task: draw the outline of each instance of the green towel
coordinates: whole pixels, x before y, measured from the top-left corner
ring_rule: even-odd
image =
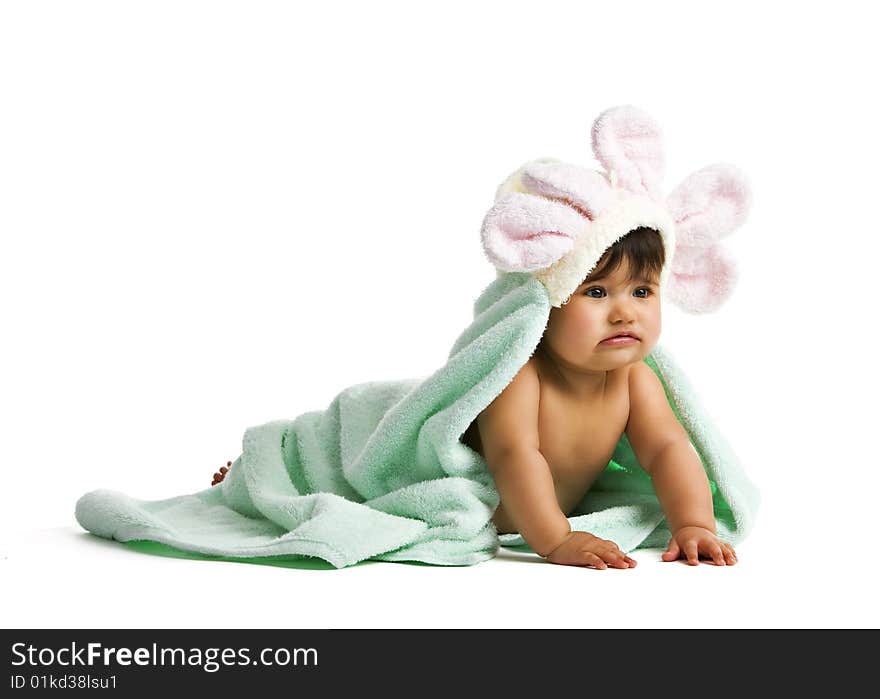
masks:
[[[459,440],[472,421],[509,383],[538,346],[552,308],[545,287],[529,273],[501,273],[475,301],[473,322],[457,338],[444,365],[427,378],[357,384],[340,392],[326,409],[246,429],[241,452],[221,484],[190,494],[155,501],[139,500],[116,491],[96,490],[83,495],[76,504],[76,521],[95,535],[120,541],[149,540],[190,552],[241,559],[275,556],[318,557],[341,569],[364,560],[413,561],[439,565],[471,565],[494,557],[501,545],[531,550],[519,534],[498,534],[491,520],[500,498],[483,458]],[[710,478],[719,538],[736,544],[751,530],[760,495],[746,477],[733,451],[712,423],[669,353],[658,344],[646,360],[664,384],[668,399],[696,449]],[[572,528],[612,540],[626,553],[640,547],[664,547],[670,534],[647,473],[639,465],[624,433],[609,464],[569,518]]]

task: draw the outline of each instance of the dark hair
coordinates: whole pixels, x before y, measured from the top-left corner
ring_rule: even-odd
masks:
[[[605,251],[594,268],[582,283],[602,278],[616,270],[625,258],[629,263],[629,280],[643,278],[658,279],[665,262],[665,251],[661,237],[657,230],[647,227],[640,227],[632,230],[619,239],[609,248]]]

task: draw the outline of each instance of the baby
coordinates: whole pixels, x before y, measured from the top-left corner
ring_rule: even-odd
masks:
[[[496,190],[495,202],[483,220],[480,233],[483,250],[500,275],[529,273],[534,279],[509,278],[524,290],[512,307],[522,315],[504,329],[512,339],[518,372],[484,376],[484,385],[504,388],[470,423],[459,440],[481,455],[496,485],[501,500],[491,519],[498,534],[519,533],[534,551],[553,563],[606,569],[635,567],[636,563],[613,542],[571,528],[569,518],[607,468],[624,434],[639,465],[649,477],[671,534],[663,561],[685,559],[692,566],[704,559],[722,567],[738,562],[733,546],[718,537],[710,481],[700,457],[671,406],[661,381],[645,359],[653,353],[663,356],[657,344],[661,328],[661,296],[690,313],[714,311],[730,294],[737,276],[735,261],[720,242],[745,220],[751,196],[746,177],[730,164],[716,163],[691,173],[666,195],[662,186],[665,162],[661,128],[648,114],[630,104],[604,110],[593,123],[590,139],[600,172],[547,157],[529,161],[507,177]],[[230,464],[214,477],[213,485],[222,482]],[[525,340],[535,350],[525,357]]]
[[[624,431],[640,464],[650,476],[673,535],[662,560],[673,561],[684,555],[690,565],[698,565],[701,554],[717,565],[734,565],[738,559],[732,546],[717,537],[709,481],[696,451],[670,408],[661,383],[643,359],[653,350],[662,328],[658,278],[664,263],[664,249],[658,231],[642,227],[631,231],[606,250],[595,267],[564,305],[552,309],[544,334],[533,355],[506,388],[472,423],[461,440],[484,457],[502,499],[492,519],[499,533],[519,532],[533,550],[553,563],[576,566],[630,568],[637,562],[620,551],[615,543],[581,531],[572,531],[567,517],[608,464]]]
[[[499,396],[471,423],[461,440],[484,457],[502,499],[492,519],[499,533],[519,532],[533,549],[552,563],[603,568],[633,568],[637,561],[622,553],[615,543],[581,531],[572,531],[567,518],[608,464],[622,434],[626,434],[640,465],[649,474],[673,535],[662,560],[673,561],[684,555],[690,565],[698,565],[701,555],[718,565],[734,565],[738,559],[732,546],[717,537],[709,481],[698,456],[669,405],[661,383],[643,359],[650,354],[661,333],[661,314],[658,278],[664,263],[664,249],[658,231],[642,227],[629,232],[605,251],[596,266],[563,306],[552,309],[544,334],[533,355]],[[231,462],[214,474],[212,486],[223,481]]]
[[[709,480],[686,432],[672,412],[660,382],[643,359],[650,354],[660,335],[660,272],[664,263],[664,249],[659,233],[649,227],[632,230],[606,250],[592,271],[561,308],[552,308],[543,337],[531,357],[501,394],[471,423],[461,440],[485,459],[502,499],[492,519],[499,534],[519,532],[532,549],[552,563],[599,568],[634,568],[637,562],[622,552],[615,543],[571,528],[568,516],[607,466],[624,431],[639,463],[650,476],[673,536],[662,560],[675,561],[684,555],[690,565],[699,565],[700,555],[721,566],[737,563],[734,547],[716,537]],[[214,476],[212,486],[222,482],[232,463],[228,462]]]

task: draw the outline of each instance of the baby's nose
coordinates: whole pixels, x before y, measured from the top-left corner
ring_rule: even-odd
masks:
[[[631,303],[623,301],[619,301],[612,305],[611,315],[612,320],[619,321],[617,320],[629,321],[635,319],[635,309]]]

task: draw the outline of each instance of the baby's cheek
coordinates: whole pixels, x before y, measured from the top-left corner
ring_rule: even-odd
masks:
[[[662,329],[662,322],[660,314],[658,309],[656,316],[652,319],[650,324],[651,330],[655,340],[660,336]]]
[[[556,353],[570,361],[577,362],[583,359],[585,355],[589,355],[603,337],[601,324],[589,314],[569,312],[564,314],[558,314],[548,326],[547,336],[551,339],[551,344]]]
[[[566,329],[563,339],[564,345],[572,359],[589,356],[592,354],[598,344],[604,337],[599,329],[590,324],[572,324],[572,326]]]

